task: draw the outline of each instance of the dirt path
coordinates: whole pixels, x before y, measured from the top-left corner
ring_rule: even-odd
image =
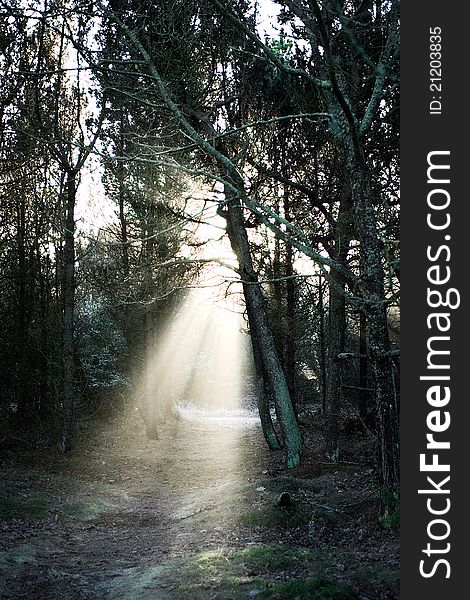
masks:
[[[375,591],[349,577],[350,565],[360,564],[371,550],[370,542],[351,559],[340,546],[327,557],[319,541],[324,529],[333,530],[338,527],[336,510],[317,512],[317,518],[312,518],[312,505],[329,506],[340,473],[302,480],[282,472],[281,456],[268,452],[255,419],[246,416],[228,419],[200,414],[171,423],[156,441],[146,440],[138,415],[132,413],[104,431],[85,434],[79,447],[66,457],[48,452],[6,456],[4,463],[4,495],[0,550],[0,598],[75,599],[87,598],[177,600],[259,598],[336,598],[340,600],[396,597],[396,583],[376,582]],[[373,563],[386,557],[391,539],[378,539],[371,556]],[[277,506],[278,493],[288,489],[296,503],[284,510]],[[388,565],[387,577],[396,571],[396,562]],[[312,544],[312,530],[318,541]]]
[[[12,567],[3,584],[3,598],[62,598],[99,597],[126,597],[133,585],[139,586],[139,572],[146,573],[151,566],[193,554],[202,548],[209,550],[233,542],[224,513],[227,503],[243,485],[260,476],[267,463],[266,450],[252,419],[218,420],[203,417],[177,421],[163,431],[159,440],[151,442],[144,437],[141,421],[136,415],[117,422],[114,427],[101,433],[98,441],[90,448],[84,443],[69,456],[54,456],[54,464],[50,464],[50,456],[24,456],[23,472],[19,473],[17,461],[11,471],[9,484],[20,495],[19,512],[48,510],[43,519],[31,520],[27,529],[16,520],[5,522],[2,529],[3,544],[10,535],[10,560],[4,558],[4,567]]]

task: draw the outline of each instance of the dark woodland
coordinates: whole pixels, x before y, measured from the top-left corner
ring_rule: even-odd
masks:
[[[399,598],[399,289],[399,3],[395,0],[78,0],[0,0],[0,598],[197,600],[202,599],[301,599],[371,600]]]

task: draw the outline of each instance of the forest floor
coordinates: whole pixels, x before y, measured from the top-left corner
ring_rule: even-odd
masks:
[[[282,454],[267,451],[257,420],[245,415],[229,418],[200,414],[174,421],[163,430],[158,441],[147,440],[138,413],[117,416],[108,426],[97,424],[81,431],[75,449],[64,456],[51,449],[1,452],[0,525],[0,599],[76,600],[80,599],[161,600],[317,599],[356,600],[395,599],[399,597],[398,558],[398,533],[392,526],[393,517],[379,523],[377,497],[371,464],[370,442],[363,432],[348,435],[344,463],[329,463],[316,449],[315,418],[306,429],[306,454],[303,466],[289,472],[283,468]],[[281,493],[289,492],[293,504],[282,508],[277,504]]]

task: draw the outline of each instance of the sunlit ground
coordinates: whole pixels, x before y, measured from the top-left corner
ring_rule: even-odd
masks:
[[[219,409],[216,408],[204,409],[191,404],[179,404],[178,410],[182,417],[188,421],[211,423],[215,425],[226,426],[232,428],[244,428],[256,426],[259,422],[259,418],[254,412],[252,408],[227,409],[223,408]]]

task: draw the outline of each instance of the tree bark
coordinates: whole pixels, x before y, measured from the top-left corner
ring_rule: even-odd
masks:
[[[322,279],[320,278],[318,287],[319,299],[318,305],[319,321],[319,342],[320,358],[319,358],[321,377],[321,401],[322,413],[326,415],[327,391],[326,344],[325,328],[324,309],[324,284]]]
[[[25,244],[26,240],[26,212],[25,199],[23,194],[21,194],[16,205],[17,219],[17,230],[16,235],[18,260],[17,283],[17,301],[16,314],[17,336],[15,344],[16,345],[17,363],[16,384],[15,388],[17,406],[16,417],[19,423],[23,422],[28,418],[28,414],[30,407],[28,401],[29,395],[27,392],[28,386],[27,381],[27,357],[26,353],[28,345],[27,334],[27,322],[26,318],[27,310],[26,302],[27,296],[26,248]]]
[[[268,318],[265,302],[253,268],[250,248],[244,221],[242,205],[238,199],[229,199],[233,196],[226,188],[227,210],[224,214],[227,220],[227,232],[233,249],[238,259],[242,277],[244,281],[243,287],[251,335],[255,337],[258,344],[268,396],[272,396],[280,422],[286,454],[288,468],[293,468],[299,464],[301,451],[301,433],[295,415],[286,381],[276,349]]]
[[[63,387],[62,410],[62,423],[61,438],[59,446],[62,453],[71,450],[71,439],[73,431],[74,417],[74,326],[75,292],[75,220],[74,216],[76,201],[76,174],[75,170],[68,170],[66,178],[66,210],[63,258],[64,262],[63,291]]]
[[[339,426],[340,406],[342,393],[341,372],[342,367],[338,355],[344,351],[347,323],[346,317],[345,278],[343,274],[334,270],[330,274],[331,279],[329,290],[329,336],[327,382],[327,395],[326,402],[328,417],[326,443],[326,449],[329,454],[337,453],[339,449]],[[345,185],[342,191],[337,222],[335,228],[334,259],[340,264],[345,266],[352,236],[352,200],[349,186]]]
[[[295,307],[295,283],[292,277],[294,273],[293,264],[293,249],[291,245],[287,243],[286,248],[285,270],[286,280],[286,315],[285,319],[286,329],[286,335],[284,353],[284,360],[288,390],[293,404],[296,417],[298,417],[298,411],[295,384],[295,360],[296,356],[295,343],[296,330]],[[284,195],[284,205],[285,217],[289,222],[291,219],[290,202],[287,189]]]
[[[125,183],[125,170],[123,162],[119,162],[117,166],[118,191],[119,209],[120,235],[122,246],[121,250],[122,264],[124,277],[127,281],[129,274],[129,250],[128,245],[127,222],[125,207],[126,192]],[[119,158],[124,158],[124,119],[123,110],[121,113],[119,135],[119,140],[117,146],[118,153]]]
[[[368,415],[368,396],[369,392],[365,390],[368,386],[368,370],[367,347],[367,323],[365,314],[361,310],[359,317],[360,321],[359,344],[359,386],[361,389],[359,393],[359,416],[365,423]]]
[[[346,324],[345,307],[344,284],[344,279],[340,273],[333,271],[331,274],[331,278],[335,285],[330,285],[329,296],[329,335],[327,381],[326,403],[327,409],[327,425],[326,448],[327,452],[331,455],[338,451],[339,435],[339,422],[340,402],[342,393],[341,378],[341,362],[337,357],[344,349]]]
[[[163,421],[166,411],[166,399],[156,397],[157,391],[154,387],[152,373],[152,371],[155,367],[153,359],[155,349],[154,346],[154,306],[150,299],[153,294],[153,285],[152,262],[154,251],[154,243],[155,207],[151,199],[149,199],[145,217],[145,225],[143,228],[143,233],[146,239],[145,246],[145,255],[147,263],[146,267],[145,294],[145,346],[146,350],[145,355],[145,388],[146,434],[149,439],[158,439],[159,421]]]
[[[361,258],[363,273],[363,286],[364,308],[367,320],[370,363],[375,391],[375,412],[378,443],[377,444],[380,480],[381,488],[396,497],[399,484],[399,438],[397,405],[393,377],[391,350],[385,304],[384,273],[382,262],[382,251],[377,233],[377,228],[372,191],[365,168],[361,162],[352,163],[351,180],[356,219],[356,225],[361,243]]]
[[[252,346],[257,382],[257,405],[263,433],[268,446],[272,450],[276,450],[281,448],[281,444],[275,431],[270,411],[270,398],[267,391],[265,382],[267,378],[263,370],[263,363],[260,350],[256,338],[251,335]]]

